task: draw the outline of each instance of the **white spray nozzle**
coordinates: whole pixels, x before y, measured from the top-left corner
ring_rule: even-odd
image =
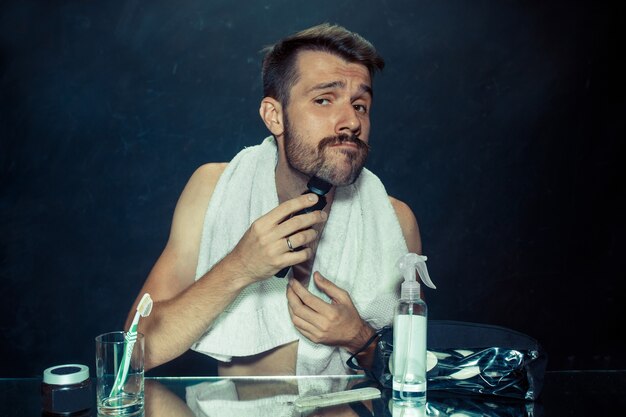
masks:
[[[397,267],[400,269],[405,280],[402,286],[402,298],[414,298],[419,297],[419,284],[416,279],[416,269],[423,283],[431,288],[436,289],[436,287],[429,276],[426,264],[427,257],[413,253],[407,253],[398,260]]]

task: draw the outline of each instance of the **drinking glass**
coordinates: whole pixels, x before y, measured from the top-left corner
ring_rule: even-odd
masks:
[[[127,375],[119,389],[113,390],[118,373],[123,372],[122,368],[127,344],[125,337],[126,333],[122,331],[104,333],[96,337],[96,367],[97,381],[96,386],[97,410],[99,415],[110,416],[135,416],[143,412],[144,404],[144,335],[138,332],[128,363],[129,363]]]

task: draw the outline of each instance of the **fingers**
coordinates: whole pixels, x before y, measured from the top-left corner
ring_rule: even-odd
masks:
[[[318,198],[315,194],[307,194],[285,202],[255,221],[252,226],[255,229],[258,236],[262,236],[270,242],[277,242],[273,251],[276,255],[285,252],[286,248],[284,238],[289,237],[293,247],[296,248],[307,244],[314,240],[317,236],[317,232],[313,231],[306,231],[317,224],[324,222],[327,218],[327,214],[318,210],[308,213],[287,218],[291,215],[305,208],[313,205],[317,202]]]
[[[286,262],[286,265],[293,265],[308,260],[312,254],[308,252],[302,253],[298,253],[302,250],[294,251],[290,249],[302,248],[315,240],[318,236],[318,232],[313,228],[316,224],[323,223],[327,218],[327,214],[318,210],[312,212],[291,217],[286,220],[282,221],[284,212],[292,214],[292,210],[296,212],[302,209],[303,205],[308,206],[315,204],[318,198],[314,194],[312,200],[308,197],[312,195],[304,195],[286,202],[280,205],[265,216],[262,220],[264,227],[272,228],[267,233],[267,238],[274,242],[274,248],[272,252],[278,255],[284,254],[282,261]],[[286,238],[290,238],[291,248],[287,245]],[[281,223],[273,224],[277,219],[281,219]],[[309,255],[304,258],[301,256],[305,254]]]
[[[323,223],[327,218],[327,214],[322,211],[315,211],[310,213],[294,216],[276,226],[275,230],[278,237],[285,237],[289,236],[291,241],[293,241],[291,237],[294,233],[308,229],[319,223]]]
[[[326,220],[327,215],[318,210],[313,212],[288,218],[291,214],[312,206],[318,201],[318,196],[311,194],[306,194],[285,202],[254,221],[229,256],[244,273],[254,281],[268,278],[285,267],[305,262],[313,256],[312,250],[306,246],[318,237],[318,232],[311,227]],[[294,248],[303,248],[295,252]],[[288,236],[291,248],[287,243]]]
[[[317,238],[318,232],[313,229],[305,229],[287,236],[291,244],[293,249],[299,248],[308,244],[312,242]],[[281,239],[286,242],[286,237]]]
[[[294,304],[294,307],[302,307],[297,311],[302,318],[307,319],[313,319],[315,314],[321,314],[325,315],[331,313],[331,306],[326,302],[313,294],[299,282],[292,278],[289,283],[289,287],[298,299]]]
[[[311,258],[313,255],[312,249],[305,247],[300,250],[292,252],[288,250],[284,253],[278,257],[279,261],[277,265],[278,268],[283,268],[289,266],[296,265],[304,262]],[[287,246],[285,240],[286,239],[282,239],[282,244]],[[293,247],[296,247],[294,243]]]
[[[303,293],[302,289],[308,293],[304,287],[293,279],[291,279],[287,289],[288,308],[292,322],[297,329],[307,338],[317,343],[321,341],[320,335],[325,329],[326,318],[323,315],[309,307],[300,297]],[[300,295],[297,294],[295,288],[300,293]],[[312,297],[316,297],[309,293]]]
[[[347,292],[343,289],[337,286],[331,281],[327,279],[320,273],[316,271],[313,276],[316,284],[318,288],[328,296],[332,301],[343,304],[352,304],[351,298]]]
[[[312,193],[308,193],[284,202],[266,214],[266,218],[271,224],[276,225],[282,222],[291,215],[303,209],[313,206],[318,200],[318,196]]]
[[[336,303],[328,303],[309,292],[306,288],[295,279],[291,279],[287,289],[288,307],[293,324],[305,337],[316,343],[321,343],[329,345],[354,347],[352,341],[363,326],[363,322],[350,300],[346,304]],[[334,285],[330,291],[344,291]],[[316,281],[324,278],[320,274]]]

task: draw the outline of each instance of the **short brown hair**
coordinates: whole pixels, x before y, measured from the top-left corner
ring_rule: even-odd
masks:
[[[265,55],[262,68],[263,92],[265,97],[273,97],[284,105],[288,104],[290,88],[297,82],[299,75],[295,64],[298,52],[306,50],[327,52],[338,56],[349,62],[361,64],[368,68],[371,78],[376,71],[382,70],[384,66],[384,60],[377,52],[371,43],[356,33],[349,31],[342,26],[325,23],[296,33],[271,46],[264,48]]]

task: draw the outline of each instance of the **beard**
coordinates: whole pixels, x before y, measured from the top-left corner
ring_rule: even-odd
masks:
[[[365,164],[369,151],[369,145],[354,135],[342,134],[323,138],[316,147],[306,143],[305,139],[292,128],[285,113],[284,122],[285,129],[284,138],[287,163],[294,169],[310,177],[315,176],[324,180],[335,186],[344,186],[354,183],[360,174]],[[357,148],[340,148],[335,149],[331,147],[342,143],[354,143]]]

